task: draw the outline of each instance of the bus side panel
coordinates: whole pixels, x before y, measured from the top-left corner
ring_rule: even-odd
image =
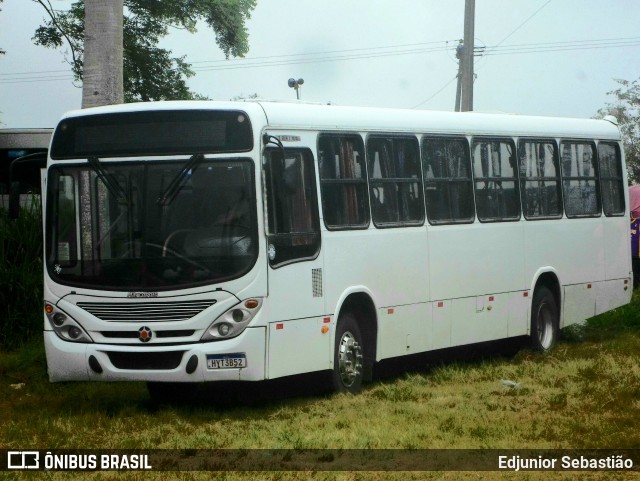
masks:
[[[284,376],[331,369],[333,367],[332,358],[331,340],[333,336],[331,331],[330,324],[325,323],[322,317],[293,320],[285,322],[274,322],[269,324],[268,335],[269,343],[268,366],[268,378],[271,379]],[[322,332],[323,327],[329,327],[328,332]]]
[[[509,337],[509,325],[511,317],[520,318],[521,310],[517,309],[512,313],[510,292],[522,290],[524,285],[523,227],[521,222],[496,223],[449,226],[431,226],[429,232],[429,243],[431,270],[431,288],[430,298],[435,300],[440,299],[452,299],[451,308],[448,314],[451,324],[450,345],[454,346]],[[433,347],[446,347],[443,342]]]
[[[378,333],[378,360],[423,352],[431,348],[431,335],[432,331],[431,312],[428,304],[424,303],[378,309],[379,328]]]
[[[547,270],[552,269],[556,271],[561,285],[583,284],[597,282],[604,279],[603,229],[600,218],[581,219],[529,221],[525,223],[525,254],[526,260],[525,277],[529,283],[533,281],[537,273],[542,269]]]
[[[631,278],[631,254],[630,241],[629,222],[627,216],[621,217],[609,217],[603,219],[604,233],[605,259],[605,279],[609,280],[616,279]]]
[[[432,309],[432,337],[430,345],[432,349],[439,349],[451,347],[452,325],[452,300],[443,300],[431,303]]]
[[[595,313],[597,315],[624,305],[630,302],[632,294],[632,280],[628,278],[628,283],[624,284],[627,279],[617,279],[613,280],[608,280],[597,284],[596,296]]]
[[[281,322],[294,319],[301,319],[321,316],[325,314],[324,305],[323,291],[326,286],[326,276],[323,270],[321,257],[311,261],[304,261],[280,267],[276,269],[268,268],[269,295],[262,309],[262,316],[269,322]]]
[[[490,294],[504,293],[524,289],[524,262],[522,254],[523,245],[523,228],[521,222],[512,222],[483,224],[476,222],[475,224],[461,225],[431,226],[429,230],[429,252],[431,284],[430,300],[461,298]],[[475,301],[469,307],[467,315],[472,315],[475,311]],[[499,320],[506,325],[506,318]]]
[[[269,267],[269,294],[262,308],[262,316],[269,323],[268,340],[268,377],[272,378],[331,368],[327,363],[331,357],[331,346],[329,340],[332,336],[331,331],[323,336],[319,323],[325,314],[323,292],[326,278],[322,263],[322,254],[317,259],[299,262],[273,269]]]
[[[569,285],[564,287],[564,295],[562,323],[561,327],[565,327],[585,320],[595,315],[596,293],[596,289],[593,283]]]
[[[380,309],[395,308],[425,303],[428,290],[428,266],[426,244],[426,230],[422,227],[409,227],[394,229],[376,229],[327,232],[323,232],[323,249],[326,279],[331,279],[326,284],[326,310],[333,314],[337,304],[343,293],[354,286],[364,286],[372,292],[374,305]],[[415,314],[400,308],[401,319],[395,318],[393,322],[406,333],[415,328],[404,326],[407,322],[413,326],[415,322],[426,323],[426,318],[422,317],[424,309]],[[429,330],[420,328],[426,334]],[[385,342],[383,337],[380,342]]]
[[[509,294],[508,302],[509,316],[507,331],[508,337],[512,337],[526,335],[529,333],[529,324],[531,308],[531,304],[530,301],[531,297],[528,292],[524,291],[514,292]],[[525,298],[525,292],[527,295]]]
[[[324,232],[323,243],[325,268],[328,281],[326,292],[327,312],[334,313],[343,294],[358,286],[366,288],[371,294],[373,303],[377,309],[377,335],[376,360],[429,350],[431,337],[431,317],[426,300],[428,289],[428,265],[426,245],[426,229],[422,227],[410,227],[377,229],[371,227],[366,230]],[[336,317],[341,313],[335,312]]]
[[[509,294],[487,295],[453,300],[453,316],[452,345],[462,345],[504,338],[508,337]]]

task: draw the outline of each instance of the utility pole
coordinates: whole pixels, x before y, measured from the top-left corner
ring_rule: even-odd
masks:
[[[458,60],[458,65],[457,84],[455,104],[454,110],[459,113],[461,106],[461,100],[462,78],[462,59],[464,48],[463,40],[461,38],[457,47],[456,48],[456,57]]]
[[[461,96],[460,111],[473,111],[473,105],[474,56],[474,39],[475,7],[475,0],[465,0],[464,35],[462,54],[460,61],[460,69],[461,77],[460,81],[461,89]]]

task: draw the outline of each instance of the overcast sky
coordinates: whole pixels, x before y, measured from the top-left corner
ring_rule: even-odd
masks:
[[[350,105],[447,110],[454,110],[457,66],[455,47],[463,34],[464,0],[260,0],[247,25],[250,37],[250,50],[245,59],[225,60],[210,30],[203,24],[196,35],[175,29],[162,45],[192,62],[197,75],[188,82],[194,91],[217,101],[254,94],[270,99],[295,99],[295,92],[286,85],[290,77],[305,79],[300,94],[304,101]],[[590,117],[613,98],[606,93],[616,88],[615,78],[633,80],[640,77],[640,2],[636,0],[476,0],[475,47],[485,47],[483,56],[475,58],[474,110],[557,116]],[[44,18],[42,7],[30,0],[6,0],[0,4],[0,46],[7,54],[0,56],[0,128],[53,127],[64,111],[80,108],[81,90],[74,85],[64,52],[34,46],[31,37]],[[51,0],[55,8],[64,8],[71,3],[67,0]]]

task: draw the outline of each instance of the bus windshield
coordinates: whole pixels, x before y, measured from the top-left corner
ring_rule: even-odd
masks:
[[[192,157],[192,162],[178,161],[146,162],[101,162],[97,159],[81,165],[55,165],[50,168],[48,181],[47,268],[53,279],[62,284],[113,290],[166,290],[214,283],[238,277],[250,270],[257,258],[257,223],[255,203],[253,164],[250,159],[210,160],[199,155]]]

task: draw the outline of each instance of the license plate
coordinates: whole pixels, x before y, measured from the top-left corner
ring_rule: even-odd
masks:
[[[243,353],[232,353],[234,354],[211,355],[207,355],[207,368],[211,370],[220,369],[226,369],[243,368],[247,367],[246,355]]]

